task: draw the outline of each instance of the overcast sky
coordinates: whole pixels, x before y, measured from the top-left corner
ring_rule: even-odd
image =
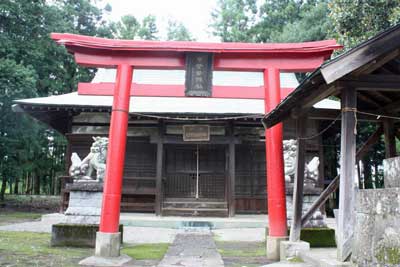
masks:
[[[104,0],[99,3],[99,5],[103,6],[108,2],[112,7],[112,11],[109,18],[114,21],[118,21],[121,16],[129,14],[133,15],[140,20],[147,15],[151,14],[156,16],[157,20],[157,25],[162,39],[166,34],[166,28],[169,17],[170,18],[181,22],[186,26],[197,41],[210,41],[214,42],[219,40],[217,37],[212,37],[208,26],[211,22],[211,12],[216,6],[216,0]]]

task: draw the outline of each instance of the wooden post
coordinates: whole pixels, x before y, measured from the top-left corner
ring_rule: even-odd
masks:
[[[305,152],[306,140],[301,138],[305,137],[306,129],[306,117],[302,116],[296,120],[297,141],[296,168],[294,184],[293,197],[293,217],[291,226],[290,237],[290,241],[295,242],[300,241],[301,225],[303,202],[304,173],[305,169]]]
[[[392,119],[387,119],[385,118],[383,122],[384,130],[385,151],[385,157],[388,158],[394,157],[396,156],[396,152],[395,133],[394,124]]]
[[[229,141],[230,139],[229,146],[229,162],[228,167],[229,165],[228,184],[228,205],[229,217],[231,217],[235,216],[235,152],[234,131],[234,126],[232,121],[229,125]]]
[[[162,186],[163,166],[163,146],[164,126],[164,122],[160,120],[159,125],[159,133],[157,142],[157,146],[156,177],[156,188],[155,205],[155,209],[156,215],[161,215],[161,208],[163,196]]]
[[[357,184],[355,180],[356,141],[356,111],[355,109],[357,105],[356,96],[356,90],[353,88],[343,88],[341,92],[342,121],[341,122],[341,142],[340,165],[340,175],[341,179],[340,184],[339,211],[339,216],[336,235],[337,237],[337,257],[339,261],[345,261],[351,253],[351,249],[354,229],[354,208],[355,192]]]

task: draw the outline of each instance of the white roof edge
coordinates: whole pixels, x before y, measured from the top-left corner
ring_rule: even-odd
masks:
[[[159,113],[204,114],[241,114],[245,115],[264,114],[264,99],[209,98],[197,97],[155,97],[131,96],[129,113]],[[96,107],[112,107],[113,96],[84,95],[80,95],[76,92],[66,94],[27,99],[16,100],[15,103],[20,104],[55,106]],[[324,99],[313,106],[316,108],[323,109],[340,109],[340,102],[328,99]]]

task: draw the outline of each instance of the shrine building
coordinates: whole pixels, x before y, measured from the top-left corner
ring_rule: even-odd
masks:
[[[269,213],[270,236],[277,237],[286,236],[286,194],[292,194],[291,188],[285,188],[282,152],[282,141],[296,138],[294,121],[290,119],[272,128],[265,131],[260,119],[299,85],[296,75],[313,71],[329,58],[334,50],[341,47],[333,40],[285,44],[213,43],[114,40],[69,34],[54,33],[51,38],[74,55],[75,61],[82,66],[99,68],[91,83],[79,83],[77,92],[40,98],[15,100],[14,111],[23,112],[47,124],[67,137],[68,142],[66,169],[67,174],[72,152],[77,152],[81,158],[86,157],[95,136],[109,136],[109,141],[100,232],[113,233],[117,230],[119,212],[152,212],[159,215],[208,216],[233,216],[237,214]],[[316,138],[307,143],[306,159],[322,155],[321,139]],[[310,111],[306,134],[311,135],[320,131],[318,116],[313,117]],[[321,100],[312,109],[339,109],[340,103],[330,100]],[[324,182],[323,167],[319,167],[318,185],[322,186]]]

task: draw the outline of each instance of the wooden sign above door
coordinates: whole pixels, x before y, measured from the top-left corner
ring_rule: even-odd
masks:
[[[210,141],[210,126],[208,125],[184,125],[183,128],[183,140],[186,141]]]

